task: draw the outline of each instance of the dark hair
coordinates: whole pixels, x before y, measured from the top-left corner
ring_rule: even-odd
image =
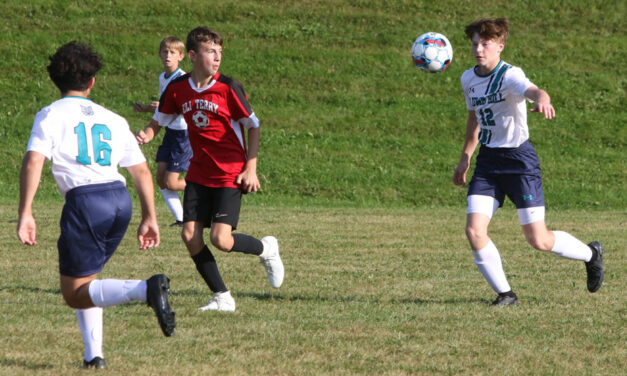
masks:
[[[505,18],[499,18],[497,19],[481,19],[470,24],[465,28],[465,32],[468,38],[472,39],[474,34],[478,33],[481,38],[489,40],[493,39],[503,43],[506,41],[509,33],[509,21]]]
[[[83,91],[87,89],[90,81],[102,67],[101,57],[91,49],[90,45],[81,44],[75,41],[71,41],[58,49],[54,55],[49,57],[50,63],[47,67],[48,72],[51,79],[59,89],[61,93],[65,93],[71,90]]]
[[[186,47],[187,51],[196,51],[196,53],[200,43],[208,42],[212,42],[218,45],[222,46],[223,41],[221,36],[215,31],[210,29],[205,26],[200,26],[192,30],[188,33],[186,43]]]

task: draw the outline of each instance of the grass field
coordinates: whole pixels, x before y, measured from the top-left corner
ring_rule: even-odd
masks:
[[[133,131],[144,127],[149,117],[132,112],[133,101],[155,99],[161,66],[155,49],[166,34],[183,38],[192,27],[208,24],[226,39],[221,72],[242,81],[262,127],[259,173],[263,190],[245,199],[239,229],[256,236],[275,235],[279,240],[288,275],[280,290],[269,288],[263,268],[254,257],[218,254],[218,264],[239,305],[235,314],[200,313],[197,309],[210,298],[183,246],[177,230],[164,226],[160,249],[140,253],[133,237],[136,217],[123,244],[102,273],[103,278],[144,278],[161,271],[172,277],[172,301],[179,325],[174,338],[163,338],[150,309],[137,303],[105,310],[105,352],[110,375],[433,375],[625,375],[627,302],[625,298],[627,206],[625,139],[627,132],[627,43],[624,1],[588,0],[485,1],[455,0],[432,2],[404,0],[274,0],[176,1],[154,0],[12,0],[1,2],[0,87],[0,303],[0,375],[77,375],[83,347],[74,312],[64,305],[59,289],[56,243],[62,201],[47,165],[34,206],[40,241],[36,247],[21,246],[15,237],[19,170],[35,113],[59,97],[44,68],[56,47],[73,39],[91,43],[105,58],[91,98],[127,118]],[[570,232],[586,242],[597,239],[606,244],[606,282],[596,295],[586,292],[584,265],[531,250],[524,240],[511,203],[498,213],[490,231],[504,258],[504,268],[522,304],[499,310],[488,306],[494,295],[474,265],[464,236],[465,188],[453,186],[451,179],[463,142],[466,113],[458,77],[474,63],[463,27],[483,16],[508,17],[513,28],[502,58],[523,68],[528,77],[551,95],[558,117],[548,122],[532,113],[529,118],[530,134],[542,163],[549,227]],[[454,61],[444,73],[432,76],[415,70],[409,54],[413,39],[428,30],[446,34],[454,46]],[[160,224],[169,224],[170,215],[157,192]],[[143,147],[151,168],[159,139]]]
[[[488,305],[495,296],[474,265],[463,234],[464,210],[438,209],[385,209],[280,208],[249,206],[242,213],[241,229],[256,235],[275,234],[281,241],[281,250],[286,269],[286,283],[277,291],[268,286],[265,272],[254,256],[216,254],[219,265],[239,307],[233,315],[197,311],[210,298],[174,228],[162,228],[163,246],[149,252],[140,252],[132,236],[128,236],[100,276],[145,279],[153,272],[164,272],[172,278],[171,302],[177,313],[178,326],[174,337],[164,338],[149,307],[137,303],[105,309],[105,354],[111,375],[350,375],[354,374],[387,375],[618,375],[624,373],[626,301],[624,291],[627,262],[624,245],[625,212],[572,210],[547,213],[550,225],[588,240],[601,239],[606,245],[606,280],[597,294],[586,292],[584,264],[533,251],[523,240],[513,208],[500,211],[492,227],[494,241],[500,246],[510,282],[520,297],[520,306],[496,309]],[[18,245],[12,233],[2,232],[0,265],[2,314],[0,318],[0,375],[60,375],[83,374],[77,369],[82,353],[82,342],[74,312],[64,304],[58,286],[56,251],[58,204],[39,208],[39,245],[31,248]],[[1,206],[0,219],[5,228],[15,226],[14,208]],[[134,233],[135,219],[128,234]]]

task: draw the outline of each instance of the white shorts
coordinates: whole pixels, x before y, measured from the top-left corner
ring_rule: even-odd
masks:
[[[470,195],[466,197],[468,203],[467,210],[467,214],[482,214],[491,219],[498,209],[499,207],[499,202],[494,197],[481,195]],[[537,207],[523,208],[517,209],[520,224],[525,225],[543,220],[545,219],[545,206],[539,206]]]

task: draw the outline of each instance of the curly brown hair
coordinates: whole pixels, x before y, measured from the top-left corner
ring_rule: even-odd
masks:
[[[63,94],[71,90],[83,91],[87,89],[90,81],[102,67],[102,61],[100,56],[92,50],[91,45],[81,44],[75,41],[71,41],[58,49],[55,54],[49,57],[50,63],[47,67],[48,72],[51,79]]]
[[[509,31],[509,22],[506,18],[490,19],[485,18],[476,21],[466,26],[465,33],[469,39],[472,39],[474,34],[478,33],[481,38],[488,40],[495,40],[499,42],[505,43],[508,37]]]

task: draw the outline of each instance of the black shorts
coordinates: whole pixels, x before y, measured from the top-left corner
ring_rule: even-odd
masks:
[[[184,212],[183,217],[183,222],[194,221],[203,222],[205,227],[210,227],[212,222],[219,223],[223,223],[231,225],[234,231],[237,227],[241,205],[242,190],[235,188],[218,188],[208,187],[195,183],[187,181],[184,195],[183,208]]]

